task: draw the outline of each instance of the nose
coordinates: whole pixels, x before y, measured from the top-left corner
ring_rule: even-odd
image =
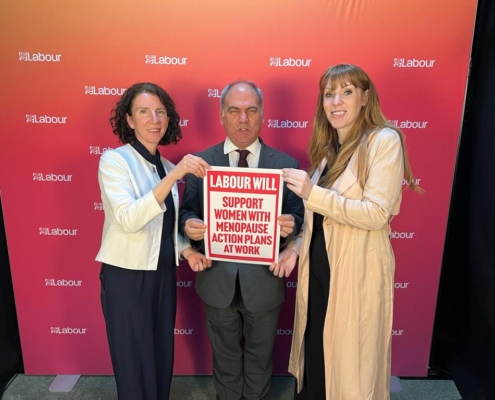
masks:
[[[337,105],[342,103],[342,100],[339,94],[335,94],[333,97],[333,103]]]
[[[245,122],[248,121],[248,116],[246,112],[241,112],[239,118],[241,122]]]
[[[154,122],[158,121],[158,117],[156,111],[152,110],[151,109],[151,113],[150,117],[152,122]]]

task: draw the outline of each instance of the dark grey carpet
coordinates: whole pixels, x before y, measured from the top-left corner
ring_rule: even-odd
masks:
[[[54,378],[53,376],[33,376],[17,375],[10,384],[4,394],[3,400],[117,400],[115,382],[113,376],[82,376],[70,393],[51,393],[48,389]],[[459,400],[460,396],[453,382],[449,380],[411,380],[400,380],[404,391],[391,394],[391,400]],[[173,378],[171,400],[215,400],[215,393],[212,378],[208,376],[178,376]],[[272,381],[272,387],[269,400],[287,400],[292,399],[294,380],[289,377],[274,377]]]

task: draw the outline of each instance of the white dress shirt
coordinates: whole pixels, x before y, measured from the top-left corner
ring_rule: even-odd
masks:
[[[257,168],[259,164],[259,160],[261,148],[261,144],[258,138],[250,146],[246,148],[250,153],[247,157],[247,163],[250,168]],[[231,140],[227,137],[224,143],[224,154],[229,154],[229,162],[231,167],[237,167],[239,162],[240,154],[235,150],[239,149],[233,144]]]

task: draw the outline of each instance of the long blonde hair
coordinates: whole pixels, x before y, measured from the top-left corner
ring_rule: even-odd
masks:
[[[397,127],[389,123],[381,111],[377,91],[372,81],[362,69],[354,65],[348,64],[340,64],[329,68],[320,78],[317,108],[313,123],[313,131],[308,146],[309,159],[311,164],[308,172],[310,176],[316,171],[322,160],[326,158],[329,169],[323,186],[329,188],[345,170],[354,152],[358,149],[358,180],[362,188],[364,188],[366,176],[368,138],[374,132],[385,127],[395,130],[400,137],[403,153],[405,178],[408,186],[418,193],[424,192],[419,186],[415,184],[414,177],[409,163],[406,149],[404,143],[404,135]],[[361,110],[356,120],[346,136],[338,153],[337,148],[339,141],[337,131],[329,122],[323,108],[324,91],[328,84],[333,90],[338,85],[344,87],[351,84],[355,87],[368,92],[367,104]]]

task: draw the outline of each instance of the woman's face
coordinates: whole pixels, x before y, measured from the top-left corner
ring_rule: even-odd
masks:
[[[141,93],[134,97],[131,108],[131,115],[127,114],[126,118],[130,128],[134,130],[136,139],[140,141],[148,150],[151,154],[155,154],[157,146],[167,130],[169,119],[165,106],[156,95],[148,93]]]
[[[350,84],[342,86],[339,83],[333,90],[329,81],[323,91],[323,106],[326,116],[332,127],[336,129],[338,133],[341,143],[357,119],[362,108],[368,102],[368,90],[365,91]]]

